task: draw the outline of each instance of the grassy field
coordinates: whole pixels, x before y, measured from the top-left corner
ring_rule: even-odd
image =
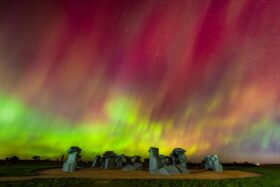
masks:
[[[34,164],[30,165],[32,164],[26,165],[26,164],[24,165],[18,165],[4,166],[0,166],[0,177],[18,176],[30,176],[37,175],[36,171],[38,170],[52,168],[62,167],[59,165],[48,165]]]
[[[264,167],[234,167],[230,169],[236,169],[250,171],[260,173],[264,175],[262,177],[250,178],[236,179],[214,180],[153,180],[103,180],[81,179],[73,178],[67,179],[63,178],[59,179],[35,179],[24,181],[17,181],[11,182],[8,181],[4,182],[0,182],[0,187],[11,186],[75,186],[95,186],[99,187],[103,186],[108,187],[123,187],[127,186],[140,187],[146,186],[165,187],[169,186],[176,187],[188,187],[193,186],[204,187],[216,187],[220,186],[233,187],[246,187],[271,186],[276,187],[280,186],[280,167],[271,167],[268,166]],[[0,176],[17,176],[32,175],[36,175],[35,170],[42,169],[42,166],[37,165],[31,166],[10,166],[0,167]],[[44,166],[43,168],[58,167],[53,165],[51,166]]]

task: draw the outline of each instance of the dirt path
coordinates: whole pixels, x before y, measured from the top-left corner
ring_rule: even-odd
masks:
[[[191,170],[191,174],[182,174],[169,176],[159,175],[153,175],[149,174],[149,172],[144,170],[132,171],[113,170],[109,170],[97,169],[90,168],[88,169],[84,169],[71,173],[66,173],[61,170],[63,169],[51,169],[39,171],[39,176],[13,177],[0,177],[0,181],[5,181],[24,180],[44,178],[79,178],[102,179],[221,179],[236,178],[255,177],[262,176],[259,174],[237,170],[225,170],[224,172],[220,173],[202,170]]]

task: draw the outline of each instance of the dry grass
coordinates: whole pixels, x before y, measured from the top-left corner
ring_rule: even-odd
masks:
[[[167,176],[163,175],[151,175],[148,171],[144,170],[131,171],[113,170],[95,169],[91,168],[87,169],[83,169],[72,173],[66,173],[60,169],[50,169],[39,171],[38,176],[14,177],[0,177],[0,181],[28,180],[30,179],[51,178],[76,178],[99,179],[211,179],[209,180],[224,179],[240,178],[251,177],[257,177],[262,175],[256,173],[244,171],[236,170],[225,170],[224,172],[220,173],[202,170],[191,170],[191,174],[183,174]]]

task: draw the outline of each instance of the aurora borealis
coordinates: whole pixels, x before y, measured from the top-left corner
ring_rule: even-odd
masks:
[[[80,146],[84,157],[93,158],[94,154],[109,150],[119,153],[147,155],[148,146],[158,146],[161,153],[167,154],[175,147],[185,148],[190,159],[199,161],[205,154],[218,153],[222,161],[280,162],[280,0],[212,0],[207,1],[191,0],[90,0],[41,1],[37,0],[0,1],[0,156],[17,155],[28,158],[34,155],[57,158],[72,145]]]

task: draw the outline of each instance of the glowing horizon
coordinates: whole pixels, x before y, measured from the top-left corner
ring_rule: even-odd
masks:
[[[0,3],[0,116],[0,157],[15,155],[27,158],[37,155],[54,158],[66,153],[67,149],[73,145],[82,147],[82,157],[93,158],[94,154],[110,150],[131,155],[138,154],[146,156],[150,146],[160,147],[160,154],[169,154],[174,147],[181,147],[187,150],[187,154],[191,160],[198,161],[208,154],[218,153],[222,161],[244,161],[266,163],[280,162],[280,55],[278,51],[280,44],[279,9],[280,1],[259,0],[235,1],[214,0],[203,3],[193,0],[151,1],[125,1],[127,0],[38,2],[31,0],[27,2],[14,2],[4,1]]]

